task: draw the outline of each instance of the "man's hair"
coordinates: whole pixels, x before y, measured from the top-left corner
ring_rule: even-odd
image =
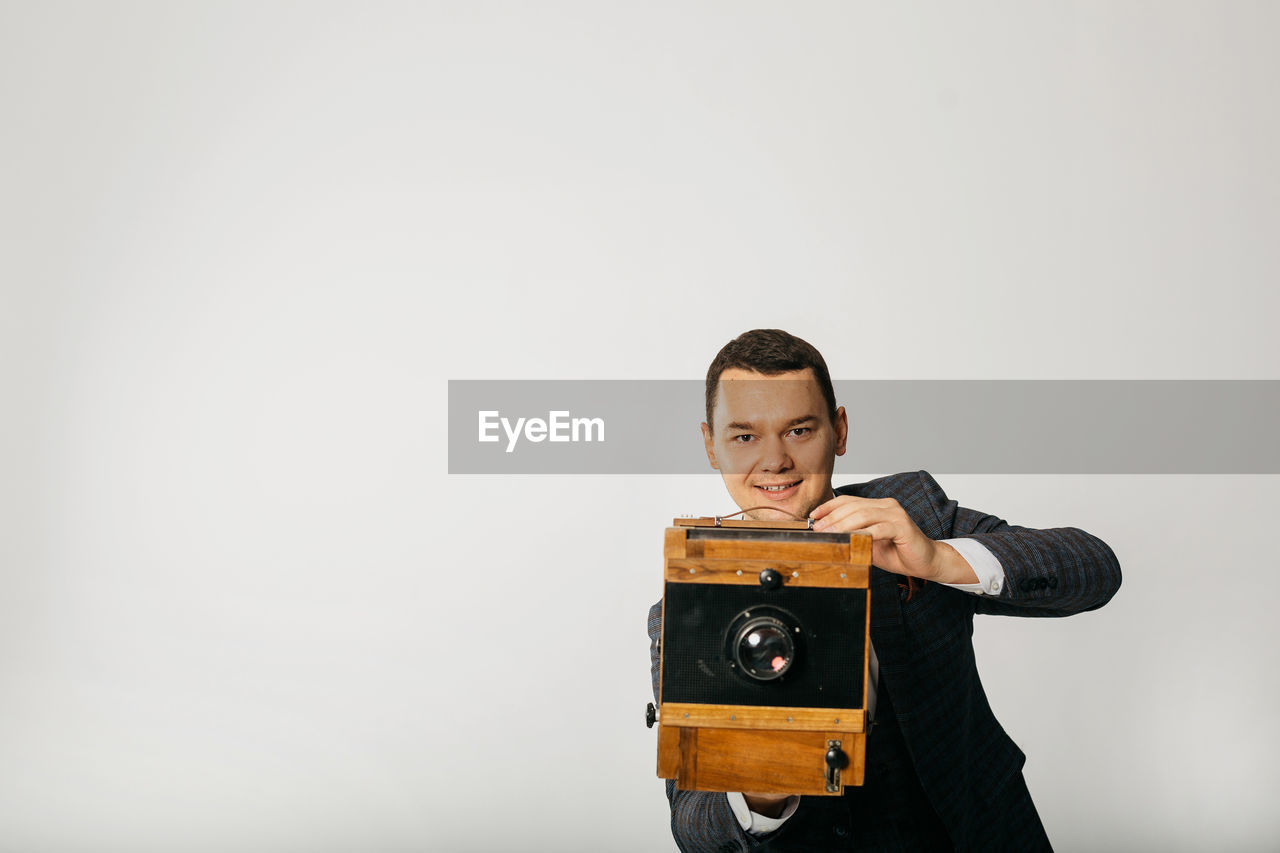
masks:
[[[721,375],[725,370],[736,368],[768,375],[811,369],[826,401],[830,419],[834,424],[837,406],[835,394],[826,363],[819,351],[809,343],[782,330],[774,329],[756,329],[742,334],[725,345],[719,352],[709,367],[706,377],[705,398],[707,424],[714,430],[712,418]]]

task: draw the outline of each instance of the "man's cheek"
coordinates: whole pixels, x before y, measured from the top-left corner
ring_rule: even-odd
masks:
[[[794,454],[793,459],[796,472],[805,475],[823,474],[832,463],[834,457],[830,457],[823,454]]]
[[[752,459],[745,454],[730,452],[717,453],[717,457],[721,472],[727,476],[744,476],[750,473],[753,465]]]

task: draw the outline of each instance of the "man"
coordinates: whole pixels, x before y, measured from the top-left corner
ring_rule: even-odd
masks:
[[[1028,616],[1063,616],[1102,607],[1120,587],[1120,567],[1107,544],[1077,528],[1037,530],[1012,526],[996,517],[956,505],[927,472],[904,473],[833,490],[834,457],[845,453],[848,425],[820,352],[804,341],[780,330],[753,330],[726,344],[709,367],[706,383],[705,449],[712,467],[720,471],[732,499],[753,519],[812,517],[815,531],[868,533],[872,536],[870,717],[865,784],[838,798],[679,791],[668,781],[673,834],[684,853],[726,853],[730,851],[933,850],[1051,850],[1020,770],[1026,758],[994,718],[978,677],[971,638],[974,613]],[[661,603],[648,614],[655,694]]]

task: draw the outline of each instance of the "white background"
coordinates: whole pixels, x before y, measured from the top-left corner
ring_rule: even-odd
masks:
[[[1276,378],[1280,206],[1277,7],[1266,3],[1118,3],[2,4],[0,26],[0,846],[4,851],[672,851],[644,706],[650,695],[644,611],[660,595],[661,529],[674,514],[724,511],[729,502],[715,477],[449,477],[444,407],[448,378],[699,378],[721,343],[750,327],[786,327],[822,348],[837,378]],[[938,475],[951,497],[1026,526],[1080,525],[1110,542],[1124,565],[1125,586],[1107,609],[1063,621],[980,619],[975,635],[984,680],[999,718],[1029,756],[1026,777],[1059,850],[1265,850],[1280,840],[1275,617],[1275,476],[956,476]],[[890,473],[859,470],[856,431],[839,482]]]

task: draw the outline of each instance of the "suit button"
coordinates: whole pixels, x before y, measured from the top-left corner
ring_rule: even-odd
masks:
[[[1056,589],[1058,585],[1058,578],[1055,576],[1050,576],[1048,580],[1048,586],[1053,589]]]
[[[847,836],[848,832],[847,828],[840,825],[836,825],[833,829],[835,835],[842,838]]]

